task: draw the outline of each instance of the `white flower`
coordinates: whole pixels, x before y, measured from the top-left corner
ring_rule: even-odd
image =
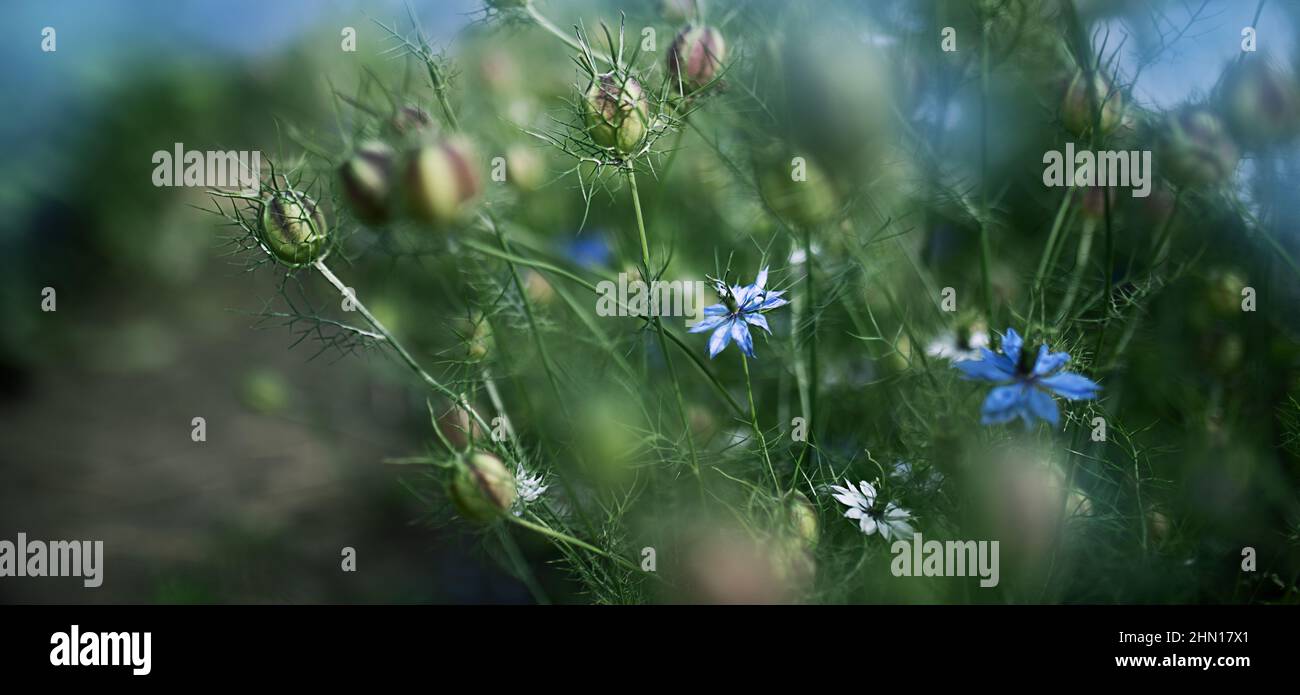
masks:
[[[515,478],[517,497],[516,507],[513,513],[517,516],[521,515],[523,507],[539,498],[549,487],[543,484],[543,475],[530,475],[521,465],[517,470]]]
[[[990,338],[987,330],[972,330],[967,340],[963,342],[956,333],[951,331],[945,332],[927,346],[925,353],[929,356],[943,358],[951,361],[976,360],[981,357],[980,349],[990,346]]]
[[[857,521],[861,531],[868,536],[878,532],[888,541],[892,537],[911,538],[914,531],[908,522],[911,518],[911,513],[891,503],[886,504],[882,510],[876,508],[877,492],[873,485],[862,480],[856,488],[846,479],[846,487],[831,485],[834,499],[848,507],[844,517]]]

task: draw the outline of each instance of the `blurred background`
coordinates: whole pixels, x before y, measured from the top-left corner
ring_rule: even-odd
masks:
[[[439,520],[384,459],[422,453],[431,438],[423,393],[383,354],[327,352],[256,315],[277,291],[275,279],[226,256],[201,190],[152,186],[152,152],[173,148],[298,153],[290,131],[336,132],[333,88],[355,91],[367,70],[401,81],[404,71],[374,21],[406,23],[407,3],[388,0],[176,3],[159,0],[10,1],[0,8],[0,153],[0,310],[0,537],[104,540],[105,585],[88,591],[75,579],[0,579],[0,602],[532,602],[531,594],[466,530]],[[1210,244],[1204,262],[1141,310],[1141,329],[1124,338],[1131,362],[1107,375],[1132,429],[1161,422],[1140,447],[1153,478],[1176,482],[1155,492],[1163,504],[1138,513],[1180,544],[1160,557],[1113,554],[1060,585],[1048,600],[1229,601],[1294,595],[1298,440],[1297,278],[1205,201],[1179,221],[1178,244]],[[864,1],[825,3],[715,2],[743,64],[736,84],[766,70],[758,16],[788,14],[832,63],[839,44],[817,38],[839,16],[837,39],[893,57],[876,63],[844,60],[822,73],[858,84],[870,64],[884,76],[866,99],[888,99],[916,127],[951,145],[943,172],[929,172],[916,152],[865,150],[868,172],[845,159],[825,162],[847,221],[862,212],[867,193],[887,208],[907,208],[908,243],[936,277],[974,297],[973,231],[948,200],[927,191],[932,174],[963,186],[975,171],[977,102],[966,72],[927,44],[945,24],[957,24],[962,47],[974,38],[961,2]],[[1138,137],[1166,111],[1211,97],[1224,71],[1241,53],[1240,29],[1253,23],[1271,60],[1294,66],[1300,2],[1079,0],[1074,4],[1096,43],[1108,28],[1130,37],[1112,67],[1124,76]],[[424,32],[456,60],[458,98],[491,153],[526,141],[512,123],[544,121],[575,80],[567,50],[531,27],[499,21],[488,25],[479,0],[411,2]],[[1030,19],[1024,41],[994,82],[991,176],[1005,185],[994,290],[1011,305],[1022,300],[1054,209],[1039,185],[1041,151],[1060,141],[1060,86],[1042,87],[1049,31]],[[677,179],[646,186],[660,230],[709,231],[674,262],[680,278],[714,272],[715,253],[739,248],[741,268],[758,267],[756,237],[775,229],[694,133],[683,141]],[[348,272],[399,333],[434,356],[448,349],[444,318],[465,308],[441,279],[455,272],[448,259],[397,260],[380,255]],[[569,182],[560,197],[523,193],[509,201],[518,217],[557,253],[608,270],[628,259],[626,201],[597,199],[589,211]],[[1294,139],[1246,154],[1234,185],[1252,210],[1271,221],[1293,258],[1300,249],[1300,159]],[[912,348],[860,349],[849,317],[826,311],[826,365],[826,400],[858,405],[866,384],[915,385],[894,363]],[[871,402],[829,414],[827,448],[852,451],[872,442],[906,451],[915,445]],[[678,27],[655,2],[541,2],[560,26],[628,15],[629,26],[655,25],[666,38]],[[1199,570],[1203,557],[1231,557],[1245,539],[1262,538],[1276,564],[1267,582],[1242,588],[1232,572]],[[1121,192],[1119,258],[1138,254],[1124,239],[1148,237],[1161,218]],[[540,544],[523,548],[552,599],[582,600]],[[731,89],[710,118],[745,136],[755,117],[742,90]],[[1245,276],[1256,282],[1266,323],[1248,323],[1230,310]],[[778,275],[798,279],[785,245],[776,245]],[[837,599],[914,600],[909,594],[871,594],[872,587]],[[924,457],[938,471],[951,441],[936,441]],[[881,277],[908,276],[900,259],[881,258]],[[356,547],[359,572],[338,571],[344,546]],[[340,28],[356,28],[358,52],[340,51]],[[542,153],[543,179],[565,169],[562,158]],[[207,441],[191,442],[191,418],[206,418]],[[41,51],[42,28],[57,30],[57,52]],[[44,287],[57,290],[57,312],[40,311]],[[784,394],[791,380],[772,376],[762,388]],[[869,109],[847,115],[854,128],[879,114]],[[523,401],[540,380],[508,386]],[[838,106],[861,107],[853,88]],[[804,143],[842,154],[836,142]],[[555,301],[541,282],[534,300]],[[544,427],[544,404],[531,425]]]

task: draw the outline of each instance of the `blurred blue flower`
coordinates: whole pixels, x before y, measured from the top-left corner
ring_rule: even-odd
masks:
[[[573,239],[565,245],[564,254],[574,263],[586,269],[593,269],[603,267],[608,265],[612,256],[612,252],[603,236],[596,231]]]
[[[1036,354],[1023,349],[1023,339],[1010,327],[1002,340],[999,355],[986,348],[981,348],[982,359],[957,362],[953,366],[963,372],[966,378],[987,381],[999,384],[988,394],[981,408],[983,424],[1001,424],[1020,417],[1029,428],[1037,417],[1056,427],[1059,422],[1059,412],[1052,393],[1070,400],[1083,400],[1095,398],[1101,386],[1080,374],[1061,370],[1071,357],[1065,352],[1050,352],[1046,344],[1040,345]]]
[[[711,359],[719,353],[734,339],[743,353],[750,358],[755,357],[749,325],[757,326],[770,333],[770,328],[762,313],[786,305],[789,301],[781,297],[785,291],[769,291],[765,289],[769,269],[763,268],[752,285],[728,287],[724,282],[715,280],[715,289],[723,303],[704,308],[704,318],[689,329],[690,334],[713,330],[708,345]]]

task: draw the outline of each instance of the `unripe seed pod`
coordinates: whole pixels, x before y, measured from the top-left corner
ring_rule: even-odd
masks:
[[[615,150],[622,154],[632,154],[645,137],[649,124],[648,105],[640,84],[632,77],[620,77],[611,71],[597,76],[587,90],[583,104],[584,117],[588,132],[595,143],[601,147]]]
[[[439,227],[452,223],[462,216],[471,201],[481,192],[481,182],[474,163],[478,161],[472,145],[463,138],[455,137],[419,149],[412,154],[407,164],[405,179],[407,202],[411,213],[417,220]]]
[[[400,137],[412,136],[425,132],[432,132],[435,128],[435,123],[429,114],[418,106],[408,105],[399,109],[390,119],[389,126],[393,133]]]
[[[726,55],[726,45],[721,33],[715,28],[705,25],[692,25],[685,28],[677,35],[668,52],[667,63],[669,75],[682,93],[691,93],[712,82],[718,75]]]
[[[1080,136],[1090,132],[1093,125],[1092,98],[1084,72],[1080,70],[1075,74],[1066,87],[1060,110],[1060,119],[1067,130],[1076,136]],[[1123,115],[1124,105],[1122,93],[1117,89],[1113,89],[1108,80],[1100,73],[1093,73],[1093,81],[1096,92],[1095,98],[1100,110],[1100,129],[1103,135],[1108,133],[1121,123]]]
[[[817,513],[811,502],[802,492],[792,490],[786,501],[787,509],[792,525],[798,536],[808,547],[814,547],[818,543],[820,535],[819,520]]]
[[[459,468],[449,487],[449,495],[460,514],[469,520],[482,523],[490,522],[509,512],[518,497],[514,477],[496,456],[486,452],[474,452]]]
[[[323,258],[328,252],[328,231],[325,220],[316,202],[304,194],[288,190],[275,192],[263,205],[259,230],[259,238],[265,250],[280,263],[292,267],[302,266]]]
[[[492,334],[491,325],[480,311],[474,310],[471,315],[457,320],[455,327],[456,332],[463,342],[466,348],[466,356],[473,361],[478,361],[484,359],[490,351],[492,340]]]
[[[396,154],[388,145],[378,141],[371,141],[362,144],[340,168],[339,173],[344,194],[354,215],[361,221],[374,224],[381,224],[388,221],[391,215],[391,196]]]
[[[440,414],[437,418],[437,427],[446,439],[454,446],[463,449],[471,443],[471,439],[476,441],[483,439],[482,429],[474,418],[470,415],[468,410],[458,405],[452,405],[449,409]]]
[[[513,145],[506,150],[506,169],[509,183],[519,190],[526,192],[532,192],[542,185],[545,174],[545,163],[542,157],[535,148],[519,145]]]
[[[1222,95],[1224,113],[1234,135],[1239,141],[1255,147],[1287,139],[1295,135],[1300,128],[1300,89],[1294,75],[1261,58],[1250,58],[1230,68],[1224,80]]]
[[[670,22],[675,23],[682,23],[694,19],[698,14],[698,0],[662,0],[662,10],[664,18]]]
[[[1159,164],[1165,177],[1176,184],[1190,186],[1216,184],[1226,179],[1234,172],[1239,159],[1239,149],[1229,136],[1222,120],[1205,108],[1189,107],[1170,115],[1159,137],[1157,145]]]

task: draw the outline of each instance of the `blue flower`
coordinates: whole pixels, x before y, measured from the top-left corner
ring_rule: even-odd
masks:
[[[1061,370],[1071,357],[1065,352],[1050,352],[1046,344],[1039,346],[1036,356],[1030,350],[1023,350],[1023,339],[1010,327],[1001,341],[1000,355],[981,347],[982,359],[957,362],[953,366],[963,372],[966,378],[993,382],[999,384],[988,394],[981,408],[983,424],[1001,424],[1020,417],[1028,428],[1036,417],[1055,426],[1059,423],[1059,412],[1052,393],[1070,400],[1094,399],[1101,387],[1090,379],[1079,374]]]
[[[770,291],[765,289],[768,272],[766,267],[759,272],[754,285],[729,287],[721,281],[715,281],[715,288],[723,303],[704,308],[704,318],[689,329],[690,334],[713,330],[708,345],[711,359],[719,353],[734,339],[743,353],[750,358],[755,357],[749,325],[757,326],[770,333],[770,327],[762,313],[786,305],[789,301],[781,297],[785,291]]]

